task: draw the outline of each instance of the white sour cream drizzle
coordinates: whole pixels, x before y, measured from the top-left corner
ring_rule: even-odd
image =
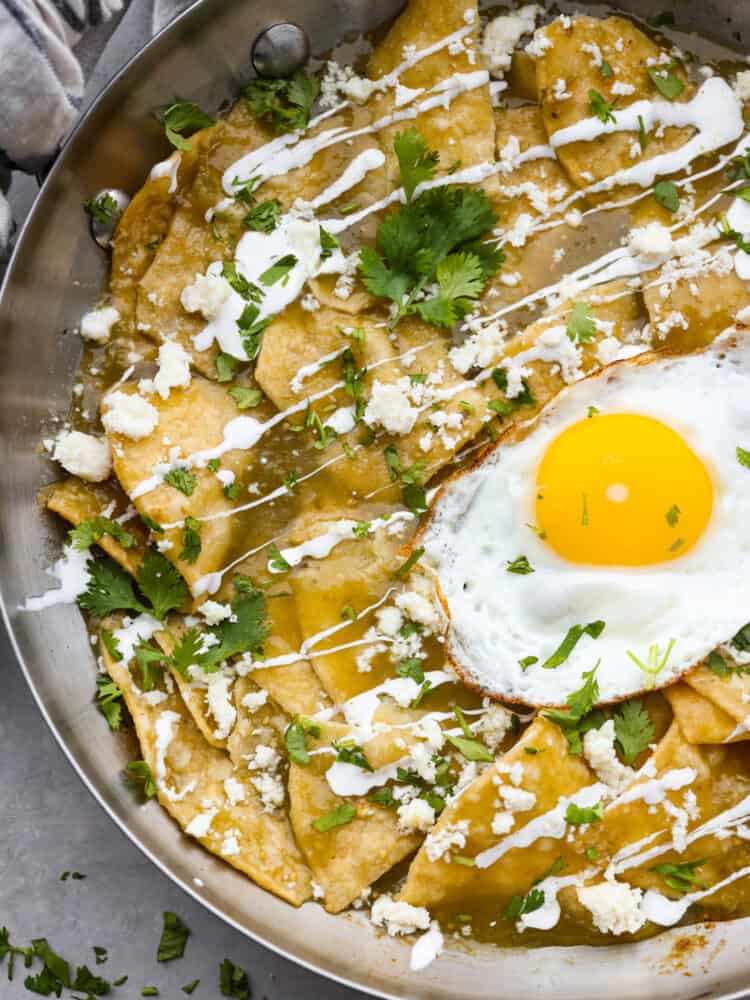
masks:
[[[179,714],[170,710],[164,710],[158,716],[155,723],[155,779],[159,788],[166,798],[173,802],[181,801],[188,794],[196,788],[197,784],[195,780],[190,781],[179,793],[171,789],[167,784],[166,753],[173,738],[176,727],[180,724],[181,718]]]
[[[64,548],[62,557],[46,570],[47,574],[59,581],[61,587],[51,589],[39,596],[27,598],[23,604],[18,607],[20,611],[40,611],[58,604],[73,604],[82,593],[87,589],[89,580],[88,564],[92,557],[88,549],[81,551],[69,544]]]
[[[178,184],[178,173],[182,158],[180,152],[175,152],[169,158],[154,165],[150,173],[150,180],[154,181],[167,176],[170,180],[169,193],[172,194],[177,190]]]

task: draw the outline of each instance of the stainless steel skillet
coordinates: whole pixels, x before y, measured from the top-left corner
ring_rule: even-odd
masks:
[[[177,95],[215,110],[248,78],[251,43],[262,29],[281,20],[295,21],[308,31],[314,52],[323,52],[342,39],[389,20],[402,4],[391,0],[201,0],[156,38],[113,80],[83,120],[50,173],[19,242],[0,296],[0,573],[5,616],[23,670],[46,719],[83,781],[132,840],[177,883],[230,923],[293,960],[343,982],[389,997],[502,1000],[520,995],[558,1000],[599,1000],[604,992],[625,1000],[675,997],[727,998],[741,995],[750,984],[750,921],[669,932],[652,941],[621,947],[498,951],[453,943],[445,956],[419,976],[408,973],[408,947],[377,935],[363,918],[330,916],[311,904],[296,910],[255,886],[187,840],[155,803],[138,808],[118,778],[129,749],[108,732],[91,702],[92,651],[78,612],[70,607],[53,608],[40,617],[19,614],[19,601],[45,587],[44,568],[51,560],[60,529],[36,507],[36,493],[52,472],[36,448],[52,417],[66,415],[79,351],[79,338],[65,333],[98,295],[106,279],[107,260],[89,237],[80,203],[105,186],[136,191],[153,163],[166,155],[160,129],[150,113]],[[750,42],[749,0],[674,0],[677,24],[743,50],[743,30]],[[626,0],[621,7],[646,18],[655,14],[653,0]]]

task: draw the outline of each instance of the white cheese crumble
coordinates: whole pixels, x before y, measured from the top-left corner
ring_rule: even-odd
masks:
[[[435,811],[423,798],[415,798],[410,801],[398,807],[398,824],[401,831],[405,833],[420,832],[427,832],[435,823]]]
[[[593,729],[585,733],[583,742],[585,758],[600,780],[616,791],[621,789],[633,779],[634,773],[632,769],[621,762],[617,756],[614,744],[615,740],[614,720],[610,719],[598,729]]]
[[[232,610],[230,604],[225,604],[212,600],[207,600],[200,606],[199,610],[204,619],[209,626],[213,626],[217,625],[221,622],[230,618],[232,614]]]
[[[400,611],[397,607],[387,606],[377,610],[376,617],[379,632],[387,636],[396,636],[403,624],[403,619]]]
[[[382,426],[387,432],[395,434],[406,434],[412,430],[419,414],[419,410],[411,404],[405,388],[398,384],[381,383],[377,378],[373,383],[371,395],[363,416],[364,422],[369,426]]]
[[[645,922],[645,917],[641,914],[640,905],[643,893],[640,889],[616,882],[603,882],[596,885],[577,888],[578,900],[591,913],[595,927],[604,934],[612,934],[635,933]]]
[[[612,95],[619,96],[628,96],[634,93],[636,88],[634,86],[623,81],[616,81],[611,88]]]
[[[206,698],[209,711],[217,723],[217,728],[213,734],[216,739],[222,740],[227,738],[236,720],[236,711],[231,700],[230,689],[234,679],[219,673],[209,676]]]
[[[659,222],[652,222],[643,227],[637,227],[631,230],[628,239],[630,250],[635,254],[643,258],[647,262],[651,262],[654,266],[668,257],[673,252],[673,242],[671,234],[668,228]]]
[[[257,776],[251,778],[251,782],[256,789],[262,801],[265,811],[272,812],[281,807],[284,803],[285,793],[283,782],[279,776],[263,772]]]
[[[736,96],[740,101],[750,101],[750,70],[738,72],[733,84],[733,89]]]
[[[103,401],[102,422],[107,432],[121,434],[133,440],[140,440],[150,435],[159,422],[159,413],[153,405],[138,395],[115,390],[107,395]]]
[[[510,812],[520,812],[527,811],[533,808],[536,803],[536,794],[511,785],[500,787],[499,792],[507,810]]]
[[[490,705],[472,728],[475,733],[481,734],[485,743],[489,749],[495,751],[502,741],[512,724],[512,713],[501,705]]]
[[[107,479],[111,473],[112,461],[108,440],[77,431],[62,431],[55,441],[52,456],[69,473],[90,482],[101,482]]]
[[[181,345],[173,341],[165,341],[160,347],[158,357],[159,369],[153,380],[154,388],[162,399],[168,399],[171,388],[187,388],[191,383],[190,356]]]
[[[434,604],[423,595],[414,590],[401,592],[395,599],[395,604],[404,614],[407,618],[431,631],[436,630],[441,621],[440,615]]]
[[[253,712],[267,703],[268,699],[268,693],[263,689],[258,691],[251,691],[244,696],[241,701],[242,706],[249,712]]]
[[[435,862],[442,858],[453,848],[461,849],[465,847],[470,823],[466,820],[461,820],[454,824],[447,824],[441,829],[435,831],[428,835],[425,841],[425,849],[428,858],[431,862]]]
[[[231,289],[227,281],[221,276],[209,274],[197,274],[194,283],[184,287],[180,297],[180,301],[184,309],[190,313],[200,312],[207,321],[216,318],[222,307],[231,294]]]
[[[391,896],[383,893],[374,903],[371,912],[371,922],[377,926],[386,928],[390,936],[406,934],[411,934],[418,930],[428,930],[431,922],[429,913],[425,908],[413,906],[407,903],[393,900]]]
[[[198,839],[206,837],[210,830],[213,821],[219,809],[213,808],[197,815],[190,822],[185,829],[185,833]]]
[[[247,792],[245,786],[239,781],[233,777],[227,777],[224,782],[224,787],[225,793],[231,805],[236,805],[242,802],[246,799]]]
[[[495,76],[500,77],[511,67],[512,53],[524,35],[531,34],[534,30],[537,17],[541,14],[542,8],[536,4],[529,4],[510,14],[501,15],[490,21],[485,29],[480,48],[481,54],[487,69]]]
[[[110,305],[89,311],[82,317],[80,325],[80,334],[82,338],[97,344],[104,344],[109,340],[113,326],[119,321],[120,317],[119,311]]]

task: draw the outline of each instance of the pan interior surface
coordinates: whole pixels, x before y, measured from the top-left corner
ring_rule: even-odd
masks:
[[[454,943],[440,960],[418,976],[408,973],[409,946],[376,933],[364,916],[332,917],[309,903],[296,910],[254,885],[186,839],[155,803],[138,807],[118,776],[133,749],[124,738],[111,739],[91,701],[92,647],[76,607],[49,609],[42,620],[17,611],[25,596],[46,589],[45,569],[62,534],[37,504],[38,489],[52,474],[38,444],[66,415],[81,345],[73,329],[106,283],[107,259],[90,237],[80,203],[106,186],[136,192],[153,164],[165,155],[162,131],[152,112],[178,94],[214,111],[231,98],[249,77],[252,42],[265,28],[283,19],[300,25],[308,33],[314,55],[391,20],[402,6],[398,0],[284,0],[282,5],[264,0],[202,0],[177,19],[114,79],[82,121],[49,176],[20,239],[0,297],[0,327],[5,353],[0,373],[0,576],[6,620],[21,664],[45,718],[84,781],[123,830],[170,877],[229,923],[292,959],[326,975],[381,996],[478,1000],[524,995],[566,1000],[598,1000],[605,986],[622,998],[689,996],[712,998],[739,996],[750,979],[746,920],[670,931],[650,941],[606,948],[503,950]],[[701,5],[674,4],[678,24],[740,50],[750,35],[750,7],[741,0],[709,0]],[[631,0],[623,10],[646,19],[655,13],[651,0]]]

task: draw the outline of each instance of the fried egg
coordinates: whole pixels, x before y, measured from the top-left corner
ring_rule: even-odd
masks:
[[[564,390],[527,429],[502,439],[474,468],[449,481],[438,496],[422,536],[425,564],[432,569],[448,619],[448,656],[467,683],[492,696],[537,705],[561,705],[582,686],[583,674],[596,666],[600,702],[613,701],[671,683],[730,638],[750,619],[750,466],[750,342],[725,337],[700,354],[682,357],[653,355],[615,365]]]

